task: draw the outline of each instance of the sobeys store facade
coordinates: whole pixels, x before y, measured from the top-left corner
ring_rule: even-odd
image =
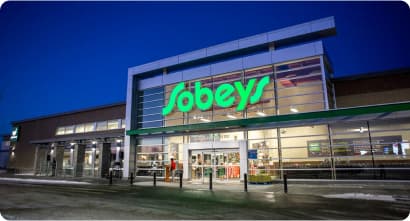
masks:
[[[250,182],[265,183],[282,178],[285,172],[290,178],[317,179],[373,179],[388,176],[392,178],[409,179],[410,103],[399,103],[338,109],[331,77],[333,71],[320,38],[335,34],[334,18],[330,17],[233,41],[130,68],[128,78],[125,143],[124,148],[124,175],[151,176],[154,172],[160,177],[166,177],[171,158],[176,160],[178,170],[182,171],[183,178],[195,182],[207,182],[211,173],[214,180],[222,182],[238,182],[243,180],[244,172],[248,174]]]

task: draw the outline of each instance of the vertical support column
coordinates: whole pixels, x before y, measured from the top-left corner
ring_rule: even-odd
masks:
[[[138,96],[135,96],[136,92],[136,87],[133,74],[129,70],[128,74],[127,83],[126,110],[126,114],[125,119],[126,120],[124,137],[124,152],[123,175],[123,179],[127,179],[130,173],[135,171],[135,137],[127,136],[126,131],[130,130],[136,126],[134,124],[135,120],[132,116],[137,116],[133,113],[138,100]],[[134,155],[131,155],[132,149],[134,149]]]
[[[186,180],[190,180],[191,178],[191,174],[189,173],[190,167],[190,152],[188,146],[189,148],[189,144],[183,144],[183,176]]]
[[[111,154],[111,143],[102,143],[104,144],[100,144],[100,175],[101,177],[105,177],[109,175],[110,162]]]
[[[325,103],[324,108],[325,110],[329,110],[329,100],[328,95],[326,74],[323,60],[323,56],[320,56],[320,62],[322,78],[322,87],[323,93],[324,105]]]
[[[280,172],[280,176],[282,180],[283,178],[283,172],[284,174],[283,167],[282,153],[281,144],[281,139],[280,128],[276,128],[277,134],[278,150],[279,164]]]
[[[336,166],[335,163],[333,147],[332,132],[330,126],[330,124],[327,125],[328,131],[328,135],[330,152],[331,156],[331,177],[332,179],[336,179],[336,168],[335,170]]]
[[[64,147],[65,146],[59,145],[55,148],[55,152],[56,168],[56,176],[61,176],[63,171],[63,165],[64,151]]]
[[[40,145],[36,145],[35,154],[33,169],[34,169],[34,175],[41,173],[40,168],[40,164],[39,157],[40,147],[41,149]]]
[[[240,181],[243,181],[244,179],[244,173],[248,173],[248,158],[247,153],[248,151],[247,142],[246,140],[242,140],[238,142],[239,146],[240,164]]]
[[[81,177],[83,173],[83,167],[85,155],[85,149],[86,145],[84,144],[77,144],[75,147],[74,153],[75,171],[75,176],[77,177]]]
[[[123,179],[128,179],[128,177],[131,172],[133,173],[137,172],[135,171],[136,159],[136,139],[133,137],[125,135],[124,140],[124,144],[123,151],[124,149],[123,170]],[[117,156],[116,159],[117,161]]]

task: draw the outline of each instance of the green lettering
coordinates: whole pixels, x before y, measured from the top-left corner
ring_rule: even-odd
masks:
[[[236,109],[237,111],[241,111],[244,110],[248,102],[250,94],[254,86],[256,79],[250,79],[246,87],[246,90],[243,86],[242,82],[239,81],[235,82],[234,83],[235,86],[239,94],[241,99]]]
[[[270,78],[269,76],[266,76],[262,78],[258,83],[255,93],[251,96],[250,100],[250,104],[254,104],[258,102],[262,96],[263,92],[265,86],[269,84]]]
[[[192,93],[188,91],[183,91],[178,97],[177,101],[177,105],[180,111],[183,112],[188,112],[193,109],[194,99]],[[187,103],[185,105],[184,103],[184,99],[187,99]]]
[[[234,88],[231,84],[225,84],[227,83],[220,85],[216,90],[215,95],[215,99],[218,106],[226,108],[232,106],[235,100],[235,96],[231,96],[235,89]]]
[[[198,109],[202,110],[206,110],[212,107],[213,99],[213,93],[211,89],[204,87],[205,88],[201,88],[201,82],[195,82],[195,99]],[[206,101],[204,102],[202,102],[202,96],[206,96]]]
[[[162,109],[162,115],[165,116],[169,114],[173,110],[176,100],[177,95],[183,90],[184,90],[185,86],[184,82],[181,82],[175,87],[171,93],[170,98],[170,99],[167,106],[166,107]]]

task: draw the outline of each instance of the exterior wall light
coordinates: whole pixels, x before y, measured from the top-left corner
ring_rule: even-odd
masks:
[[[290,110],[291,112],[295,113],[299,112],[298,109],[292,106],[291,105]]]

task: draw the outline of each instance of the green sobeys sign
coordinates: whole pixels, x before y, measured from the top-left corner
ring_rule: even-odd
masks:
[[[241,81],[237,81],[232,84],[228,83],[224,83],[217,87],[214,94],[211,88],[201,87],[201,82],[195,82],[194,89],[194,94],[185,88],[185,83],[183,82],[179,83],[172,91],[167,106],[162,109],[162,115],[165,116],[171,113],[176,103],[178,109],[182,112],[188,112],[192,110],[195,104],[198,109],[199,109],[204,111],[210,109],[215,101],[216,105],[223,108],[227,108],[232,107],[236,99],[233,93],[237,90],[240,99],[235,111],[241,111],[245,109],[248,103],[253,104],[257,103],[261,99],[265,86],[269,84],[270,80],[270,76],[265,76],[259,80],[257,84],[256,83],[256,78],[249,80],[245,88]],[[251,95],[251,94],[256,84],[255,92]]]

